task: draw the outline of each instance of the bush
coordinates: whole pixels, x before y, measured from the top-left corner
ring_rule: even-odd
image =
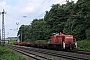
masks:
[[[78,49],[83,50],[89,50],[90,52],[90,41],[88,40],[80,40],[82,41],[77,41],[78,47]]]

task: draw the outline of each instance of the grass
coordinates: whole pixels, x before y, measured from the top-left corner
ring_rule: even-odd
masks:
[[[12,44],[17,41],[15,40],[11,40],[10,39],[9,44]],[[8,44],[8,42],[4,43],[7,44]]]
[[[15,54],[12,50],[5,48],[1,46],[0,47],[0,60],[26,60],[26,59],[19,56]]]
[[[17,41],[15,40],[11,40],[10,39],[9,44],[12,44]]]
[[[86,50],[90,51],[90,40],[80,40],[82,41],[77,41],[77,47],[78,45],[77,49],[82,50]]]

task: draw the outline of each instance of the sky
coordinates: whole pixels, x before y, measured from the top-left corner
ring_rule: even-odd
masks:
[[[16,37],[17,36],[17,32],[20,26],[23,25],[30,25],[33,20],[33,19],[37,18],[38,19],[43,18],[45,14],[45,11],[49,11],[53,3],[54,4],[58,4],[56,3],[61,4],[65,4],[66,2],[66,0],[0,0],[0,12],[4,11],[2,10],[4,9],[6,13],[4,17],[5,32],[5,36],[6,38],[9,37]],[[2,15],[0,15],[0,28],[2,31]],[[77,0],[72,0],[75,2],[77,2]]]

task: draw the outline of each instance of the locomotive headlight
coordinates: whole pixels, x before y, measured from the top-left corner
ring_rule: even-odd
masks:
[[[77,42],[75,42],[75,45],[77,49]]]
[[[65,50],[65,43],[63,41],[63,47]]]

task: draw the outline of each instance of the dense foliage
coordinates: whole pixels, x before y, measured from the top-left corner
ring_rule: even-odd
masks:
[[[82,41],[77,41],[78,46],[77,49],[81,50],[85,50],[90,51],[90,41],[88,40],[80,40]]]
[[[58,4],[53,4],[51,9],[49,10],[51,11],[46,11],[46,13],[44,17],[45,18],[39,19],[34,19],[31,24],[32,25],[22,25],[19,29],[18,35],[20,35],[19,38],[20,38],[20,40],[22,35],[22,40],[24,41],[28,41],[41,40],[45,40],[50,38],[50,35],[54,34],[52,33],[60,32],[60,31],[66,34],[73,34],[76,39],[78,40],[89,39],[90,35],[89,32],[90,34],[90,7],[89,5],[90,1],[86,0],[78,0],[77,3],[74,3],[72,0],[71,2],[67,1],[67,3],[62,5]]]

